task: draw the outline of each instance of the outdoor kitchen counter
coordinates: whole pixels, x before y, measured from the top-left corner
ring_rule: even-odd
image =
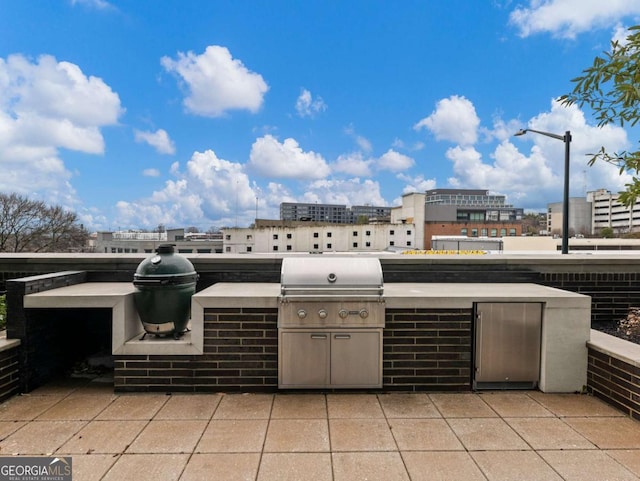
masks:
[[[591,297],[580,294],[530,283],[384,283],[384,296],[387,308],[454,307],[470,307],[476,302],[545,302],[548,308],[566,308],[590,309]],[[218,283],[193,295],[193,301],[202,308],[211,307],[268,307],[277,308],[280,291],[280,283]],[[590,326],[590,320],[586,325]]]
[[[30,294],[24,296],[23,304],[25,308],[56,309],[81,308],[107,308],[112,310],[112,354],[122,355],[127,354],[137,355],[158,354],[189,355],[202,354],[202,325],[197,325],[178,340],[170,339],[162,339],[151,336],[142,341],[143,329],[134,302],[134,293],[136,289],[132,282],[87,282]]]
[[[587,343],[590,338],[591,310],[591,300],[589,296],[530,283],[384,283],[385,306],[388,312],[400,309],[472,309],[475,303],[494,302],[543,303],[542,320],[540,372],[539,388],[545,392],[579,392],[587,383]],[[235,308],[239,307],[256,308],[278,308],[278,300],[280,293],[280,283],[218,283],[194,295],[192,309],[193,320],[203,321],[205,308]]]
[[[384,288],[384,294],[387,308],[445,307],[469,307],[475,302],[545,302],[548,308],[560,307],[565,308],[589,308],[591,301],[589,296],[531,283],[401,283],[385,283]]]

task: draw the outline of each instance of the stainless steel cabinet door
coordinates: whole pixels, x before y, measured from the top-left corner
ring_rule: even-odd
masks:
[[[310,332],[282,332],[280,338],[280,375],[279,386],[284,387],[323,387],[329,385],[330,332]]]
[[[542,316],[542,303],[476,303],[475,345],[475,381],[492,383],[525,382],[537,383],[539,379],[540,361],[540,351]]]
[[[351,331],[343,333],[332,332],[331,347],[331,385],[339,387],[381,387],[382,383],[381,374],[381,357],[382,335],[379,329],[378,331]]]

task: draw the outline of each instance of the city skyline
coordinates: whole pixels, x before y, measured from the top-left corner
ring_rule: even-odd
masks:
[[[614,166],[598,163],[589,168],[587,156],[604,146],[611,151],[628,150],[637,140],[638,128],[598,127],[589,110],[562,106],[554,100],[574,88],[571,81],[615,40],[624,41],[626,28],[640,23],[640,0],[550,0],[515,3],[510,0],[427,2],[354,1],[330,6],[325,2],[234,2],[70,0],[41,4],[0,0],[0,168],[0,191],[59,204],[78,213],[79,219],[89,230],[194,226],[201,228],[251,224],[255,218],[278,218],[281,202],[398,206],[403,194],[440,188],[483,189],[506,196],[509,204],[539,213],[562,198],[564,143],[532,133],[522,137],[512,137],[522,127],[561,134],[571,130],[571,198],[602,188],[617,193],[629,179]]]

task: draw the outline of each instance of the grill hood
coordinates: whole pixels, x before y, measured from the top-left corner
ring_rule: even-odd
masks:
[[[326,296],[353,297],[381,297],[383,293],[383,279],[382,270],[379,259],[367,257],[323,257],[298,257],[284,258],[282,263],[281,278],[281,293],[284,298],[295,297]]]

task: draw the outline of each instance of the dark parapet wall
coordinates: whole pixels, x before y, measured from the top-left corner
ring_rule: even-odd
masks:
[[[625,317],[629,307],[640,307],[640,255],[626,254],[605,254],[485,255],[470,256],[408,255],[381,253],[380,257],[385,283],[436,282],[535,283],[592,296],[592,317],[594,322],[613,322]],[[133,280],[133,275],[138,265],[149,254],[76,254],[72,255],[54,254],[0,254],[0,283],[14,273],[40,274],[67,271],[84,271],[88,282],[128,282]],[[200,277],[196,287],[197,292],[218,282],[280,282],[280,272],[283,255],[251,255],[200,254],[185,256],[192,262]],[[0,293],[5,286],[0,285]]]

